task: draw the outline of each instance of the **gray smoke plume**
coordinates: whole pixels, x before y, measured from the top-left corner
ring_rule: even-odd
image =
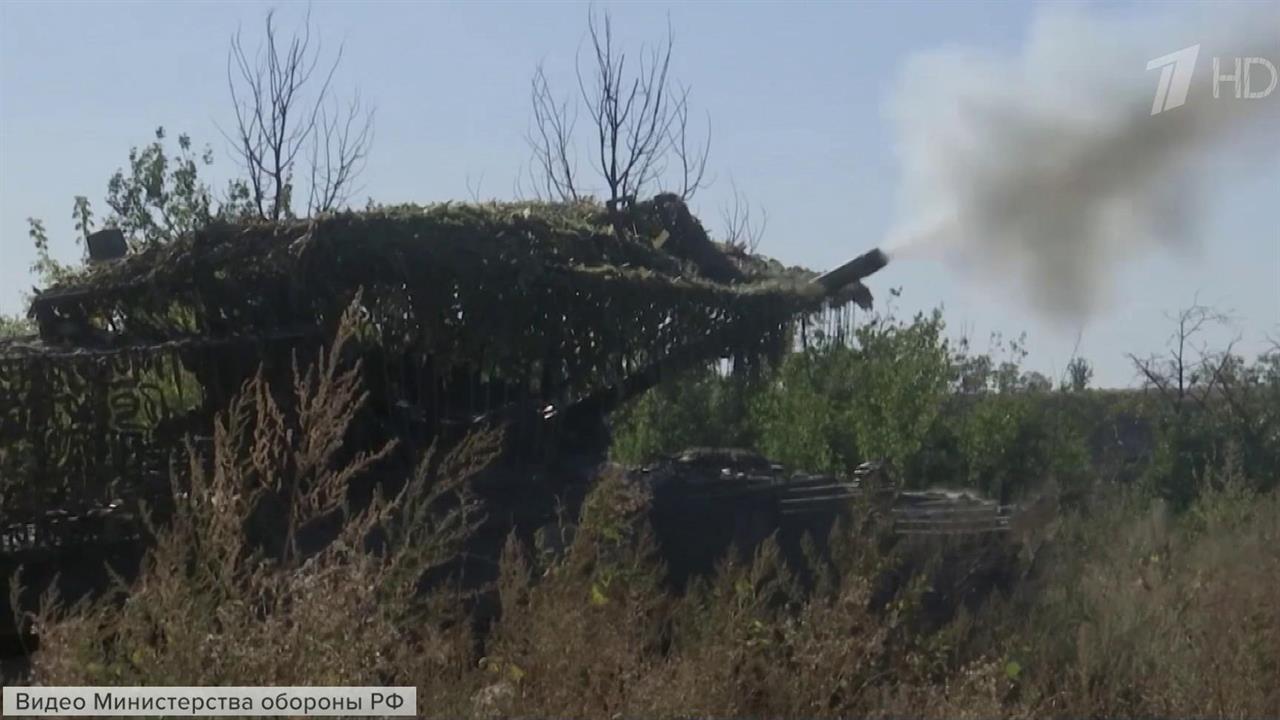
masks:
[[[935,250],[989,282],[1013,280],[1037,309],[1057,320],[1080,320],[1107,301],[1110,271],[1127,258],[1153,249],[1195,245],[1201,196],[1219,178],[1215,169],[1226,155],[1274,163],[1280,132],[1280,87],[1262,99],[1236,99],[1236,83],[1220,80],[1214,99],[1214,57],[1220,57],[1219,74],[1233,74],[1235,58],[1261,57],[1280,69],[1280,4],[1226,7],[1204,4],[1180,15],[1140,20],[1102,16],[1081,7],[1039,15],[1020,56],[1011,59],[958,49],[913,58],[906,68],[889,111],[898,131],[903,180],[899,201],[899,221],[884,244],[892,256]],[[1163,69],[1147,69],[1148,61],[1200,44],[1185,104],[1152,114]],[[1250,91],[1263,92],[1272,81],[1266,65],[1254,63]],[[1174,71],[1167,101],[1176,101],[1178,77]]]

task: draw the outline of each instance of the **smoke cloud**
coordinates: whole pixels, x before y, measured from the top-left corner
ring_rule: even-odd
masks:
[[[947,50],[911,59],[888,110],[897,131],[902,173],[897,224],[883,246],[894,257],[935,250],[987,282],[1015,282],[1030,304],[1050,318],[1070,322],[1082,320],[1108,301],[1111,271],[1122,261],[1153,250],[1196,247],[1203,196],[1218,181],[1223,158],[1274,163],[1280,129],[1280,87],[1262,99],[1236,99],[1234,82],[1218,81],[1219,98],[1214,99],[1214,57],[1220,57],[1220,74],[1234,73],[1235,58],[1261,57],[1280,69],[1280,5],[1226,8],[1203,5],[1194,12],[1137,22],[1078,7],[1039,15],[1019,56],[1009,58],[976,51]],[[1185,104],[1152,114],[1162,69],[1147,69],[1148,61],[1200,44]],[[1254,65],[1250,90],[1263,92],[1272,81],[1266,66]]]

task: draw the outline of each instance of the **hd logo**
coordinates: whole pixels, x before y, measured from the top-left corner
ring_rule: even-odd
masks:
[[[1232,65],[1225,65],[1232,72],[1224,73],[1223,58],[1213,57],[1213,98],[1221,98],[1222,84],[1231,83],[1234,87],[1234,98],[1239,99],[1258,99],[1267,97],[1274,91],[1280,78],[1276,66],[1264,57],[1235,57]],[[1186,103],[1200,48],[1199,44],[1150,60],[1147,64],[1147,70],[1160,69],[1161,71],[1151,111],[1151,115],[1178,108]],[[1256,78],[1255,68],[1265,69],[1268,74],[1266,88],[1258,91],[1252,81]]]

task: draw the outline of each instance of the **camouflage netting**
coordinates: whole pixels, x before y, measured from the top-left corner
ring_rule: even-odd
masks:
[[[637,206],[616,223],[597,205],[503,204],[389,208],[284,225],[221,225],[167,246],[90,271],[76,281],[41,293],[32,306],[45,341],[90,346],[106,342],[157,343],[192,337],[268,336],[310,327],[325,332],[360,288],[371,326],[383,348],[392,353],[429,351],[440,373],[459,365],[542,392],[578,393],[608,383],[678,348],[697,343],[708,356],[760,353],[778,345],[795,315],[820,308],[822,300],[804,287],[804,272],[734,253],[714,244],[678,200],[660,198]]]
[[[294,357],[305,363],[331,337],[343,312],[359,297],[362,324],[346,351],[360,360],[368,400],[345,438],[344,450],[357,453],[399,439],[396,452],[350,488],[355,503],[381,482],[390,488],[435,440],[457,438],[480,424],[503,427],[507,464],[473,483],[487,516],[462,557],[480,558],[458,573],[483,579],[513,527],[532,532],[581,499],[592,476],[574,467],[574,459],[597,455],[605,439],[603,416],[613,404],[683,367],[728,357],[749,363],[787,348],[795,321],[848,298],[828,298],[808,273],[715,244],[679,199],[664,195],[615,214],[597,205],[499,204],[385,208],[286,224],[219,225],[131,257],[90,266],[74,279],[39,293],[31,305],[40,337],[0,340],[0,594],[9,596],[8,578],[22,565],[29,590],[55,584],[69,600],[108,587],[104,567],[129,578],[144,551],[143,514],[162,521],[190,463],[189,448],[206,455],[213,419],[248,378],[261,371],[287,405]],[[29,592],[19,603],[30,609],[37,598]]]
[[[808,281],[813,275],[715,244],[679,199],[663,195],[615,215],[597,204],[455,204],[392,207],[284,224],[222,225],[122,260],[91,266],[73,280],[40,293],[31,304],[41,337],[0,343],[0,497],[9,508],[57,507],[74,500],[92,504],[120,496],[119,485],[147,475],[163,487],[167,464],[182,452],[180,437],[207,431],[208,421],[245,378],[262,366],[274,377],[285,377],[295,351],[313,349],[331,335],[338,318],[358,294],[364,311],[362,351],[376,424],[369,432],[428,440],[443,423],[474,417],[517,403],[564,405],[616,389],[676,357],[684,363],[771,355],[787,346],[794,318],[821,310],[827,301]]]

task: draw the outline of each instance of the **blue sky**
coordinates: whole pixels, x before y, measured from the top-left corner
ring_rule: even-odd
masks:
[[[676,31],[674,73],[691,88],[695,110],[712,116],[712,187],[695,198],[695,209],[715,229],[731,183],[769,211],[762,251],[789,263],[825,269],[880,242],[893,220],[898,170],[886,105],[900,84],[903,64],[920,53],[955,47],[1016,55],[1025,41],[1038,6],[1019,3],[762,3],[609,4],[620,39],[631,45],[663,38],[669,18]],[[241,25],[252,39],[270,5],[258,3],[26,3],[7,0],[0,10],[0,312],[18,312],[32,283],[26,217],[43,218],[57,256],[74,259],[71,197],[87,194],[102,213],[107,177],[125,162],[129,147],[148,142],[157,124],[214,146],[217,186],[235,170],[218,129],[230,121],[225,66],[228,37]],[[570,91],[574,52],[583,38],[587,6],[573,3],[313,3],[311,20],[326,43],[345,45],[345,60],[334,82],[342,89],[356,87],[377,107],[376,137],[359,196],[389,202],[465,199],[469,182],[486,196],[511,197],[514,178],[527,158],[528,84],[533,67],[543,61],[553,82]],[[1270,159],[1261,170],[1235,174],[1227,167],[1208,198],[1197,247],[1135,258],[1120,271],[1108,311],[1070,327],[1036,316],[1015,286],[977,280],[939,259],[915,258],[894,264],[872,281],[875,287],[901,286],[903,313],[942,305],[953,334],[967,333],[981,349],[990,333],[1027,334],[1031,367],[1059,376],[1075,347],[1096,364],[1102,385],[1127,385],[1134,378],[1125,354],[1159,350],[1170,329],[1163,315],[1198,299],[1235,313],[1243,350],[1251,354],[1280,333],[1280,162]],[[1097,12],[1140,17],[1165,10],[1154,5],[1099,5]],[[275,3],[287,24],[306,11],[302,4]],[[1170,52],[1187,43],[1171,36]],[[1275,138],[1263,155],[1280,149]]]

